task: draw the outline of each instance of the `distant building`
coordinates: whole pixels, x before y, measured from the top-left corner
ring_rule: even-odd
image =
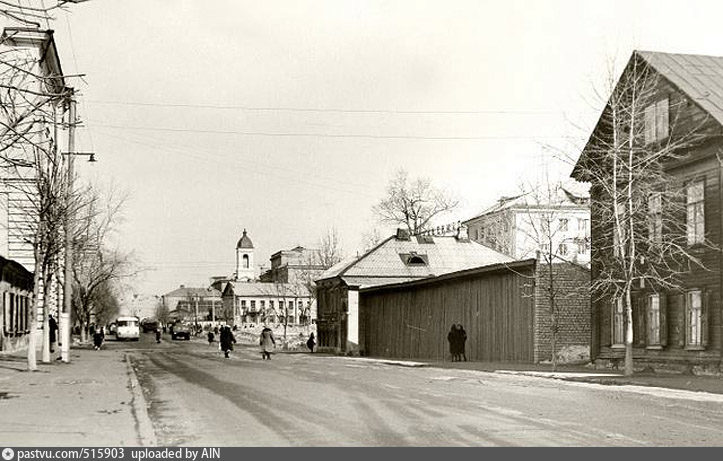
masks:
[[[200,287],[187,287],[181,284],[180,287],[162,296],[162,301],[168,310],[171,317],[184,317],[185,320],[202,321],[222,318],[222,306],[221,292],[210,287],[206,288]]]
[[[396,234],[386,239],[360,257],[343,261],[327,270],[316,279],[318,317],[317,321],[318,343],[320,350],[347,352],[358,351],[360,338],[359,325],[359,290],[375,286],[412,281],[491,264],[513,262],[512,258],[493,249],[472,241],[460,230],[457,236],[410,236],[408,231],[399,228]]]
[[[243,327],[256,327],[260,325],[267,325],[273,328],[286,324],[291,326],[310,325],[312,321],[312,298],[304,285],[296,284],[236,281],[227,283],[222,296],[224,309],[227,312],[233,312],[234,324]]]
[[[494,205],[475,217],[463,222],[468,228],[469,237],[475,241],[495,249],[516,259],[535,258],[537,251],[553,255],[557,262],[574,262],[586,265],[590,260],[590,202],[588,193],[573,192],[571,187],[559,187],[547,194],[532,192],[510,197],[502,197]]]
[[[321,263],[318,249],[308,249],[301,246],[298,246],[289,250],[282,250],[275,253],[270,257],[271,268],[261,274],[260,279],[263,282],[298,283],[305,283],[313,280],[328,268]]]
[[[251,281],[256,279],[256,271],[254,263],[254,247],[250,238],[248,237],[246,229],[244,228],[242,236],[239,240],[236,247],[236,270],[234,276],[235,281],[242,280]]]

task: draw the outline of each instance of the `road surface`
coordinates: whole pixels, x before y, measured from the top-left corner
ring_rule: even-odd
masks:
[[[262,361],[257,348],[240,346],[226,360],[216,347],[194,341],[165,341],[157,346],[149,333],[137,343],[107,343],[108,349],[128,354],[148,403],[148,412],[159,445],[278,446],[600,446],[723,445],[723,395],[637,391],[627,387],[565,382],[559,380],[454,369],[401,367],[368,360],[302,353],[276,353],[271,361]]]

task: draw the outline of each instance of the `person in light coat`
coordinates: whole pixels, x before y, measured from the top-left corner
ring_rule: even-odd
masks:
[[[271,353],[275,347],[275,340],[271,329],[267,327],[264,327],[260,335],[260,343],[262,355],[262,359],[271,360]]]

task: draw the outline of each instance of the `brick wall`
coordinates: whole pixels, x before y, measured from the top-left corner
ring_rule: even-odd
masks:
[[[589,361],[591,333],[590,271],[578,265],[566,263],[553,264],[553,282],[558,323],[558,330],[556,350],[559,362]],[[551,343],[552,333],[549,289],[550,283],[548,266],[540,262],[538,266],[535,288],[535,341],[534,352],[535,362],[547,361],[551,360]]]

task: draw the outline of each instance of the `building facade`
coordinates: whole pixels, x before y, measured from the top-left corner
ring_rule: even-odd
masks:
[[[538,251],[551,255],[556,262],[573,262],[585,265],[590,262],[590,204],[588,195],[580,191],[572,191],[572,187],[556,186],[544,191],[539,187],[537,190],[511,197],[500,198],[496,204],[475,217],[465,221],[470,239],[495,249],[516,259],[535,258]]]
[[[618,85],[634,71],[646,71],[655,80],[641,123],[640,142],[646,146],[674,145],[679,138],[695,133],[695,142],[686,145],[672,158],[659,165],[672,179],[666,185],[680,203],[674,204],[682,210],[667,222],[662,222],[662,207],[672,206],[670,199],[653,201],[654,193],[648,198],[645,234],[653,246],[663,233],[680,233],[681,249],[700,262],[685,268],[674,285],[666,287],[652,282],[635,284],[632,296],[633,356],[637,365],[693,370],[708,369],[719,370],[723,354],[723,320],[721,298],[723,254],[720,250],[722,242],[723,164],[718,157],[723,150],[723,94],[717,90],[723,86],[723,57],[672,54],[634,51]],[[604,189],[595,176],[599,163],[595,155],[598,143],[610,141],[610,128],[604,121],[604,111],[572,174],[576,179],[591,181],[592,215],[592,282],[601,277],[602,264],[615,248],[610,226],[604,218],[611,211],[597,204]],[[621,364],[625,353],[625,334],[628,322],[621,299],[607,295],[592,303],[592,359],[605,364]]]
[[[224,311],[233,312],[234,324],[242,328],[254,328],[264,325],[274,328],[281,326],[306,326],[312,324],[312,299],[305,287],[295,284],[238,281],[227,283],[222,296]]]

